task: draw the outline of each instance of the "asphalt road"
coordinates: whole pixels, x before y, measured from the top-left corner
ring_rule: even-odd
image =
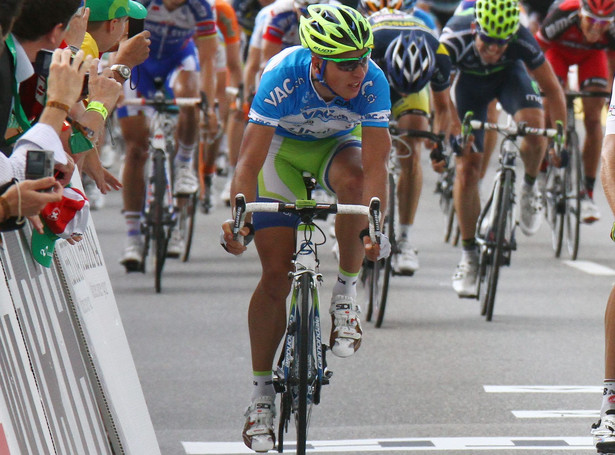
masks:
[[[479,313],[479,301],[457,299],[450,280],[461,250],[443,242],[443,219],[434,193],[435,176],[426,164],[423,195],[413,233],[422,268],[412,277],[395,277],[392,281],[389,304],[383,327],[378,329],[364,322],[364,341],[359,353],[348,359],[329,358],[329,367],[334,373],[331,383],[323,391],[322,403],[313,410],[310,432],[314,453],[424,453],[465,454],[472,453],[517,454],[594,453],[589,436],[590,424],[596,421],[601,398],[600,385],[603,378],[603,318],[605,303],[615,275],[614,245],[608,238],[612,217],[600,188],[596,189],[596,200],[604,217],[597,223],[583,227],[579,260],[574,264],[553,257],[547,223],[530,239],[519,233],[518,249],[513,255],[511,267],[502,270],[493,321],[487,323]],[[93,213],[111,280],[162,452],[166,455],[248,453],[240,439],[251,388],[251,373],[247,327],[247,304],[261,269],[253,247],[240,258],[230,256],[218,244],[219,225],[230,213],[219,204],[211,215],[199,215],[190,263],[168,260],[164,273],[162,294],[155,294],[153,273],[126,274],[118,262],[123,247],[124,225],[119,194],[107,195],[105,208]],[[326,246],[321,256],[325,280],[321,299],[328,301],[337,268]],[[224,182],[220,177],[215,186],[221,188]]]

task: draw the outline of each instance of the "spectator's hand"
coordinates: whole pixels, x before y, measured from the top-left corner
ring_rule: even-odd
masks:
[[[7,191],[3,194],[9,205],[10,213],[5,215],[5,217],[10,216],[12,217],[20,215],[26,217],[37,216],[47,203],[60,201],[62,198],[63,187],[53,176],[35,180],[26,180],[19,182],[9,187]],[[48,192],[39,192],[42,190],[47,190],[52,189]],[[21,210],[19,206],[20,202],[21,197]],[[19,190],[16,186],[19,185]]]
[[[150,31],[145,30],[131,38],[121,41],[119,45],[115,59],[115,63],[127,65],[131,68],[144,62],[149,56],[151,40],[150,39]]]
[[[98,154],[95,149],[93,149],[81,154],[79,158],[79,167],[81,171],[85,173],[94,180],[101,193],[106,194],[111,190],[118,190],[122,188],[121,182],[103,167]]]
[[[97,101],[103,103],[109,112],[110,113],[117,103],[118,100],[123,91],[122,85],[113,78],[113,73],[110,69],[106,68],[103,72],[99,74],[94,70],[90,75],[88,88],[90,101]]]
[[[56,176],[57,181],[64,187],[70,183],[75,167],[75,163],[72,157],[67,154],[67,164],[62,164],[58,162],[55,163],[54,169]]]
[[[88,21],[90,13],[90,9],[86,7],[83,10],[82,14],[73,16],[67,28],[67,31],[64,37],[64,41],[68,44],[78,48],[80,48],[83,42],[87,28]]]
[[[85,73],[89,71],[92,64],[92,56],[85,56],[83,51],[79,51],[71,60],[72,54],[69,48],[65,49],[56,49],[53,54],[50,66],[50,74],[47,83],[47,99],[64,104],[68,106],[72,106],[76,103],[80,96]]]

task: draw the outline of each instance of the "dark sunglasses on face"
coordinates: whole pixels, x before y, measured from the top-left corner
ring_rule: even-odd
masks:
[[[505,46],[511,41],[512,37],[507,38],[503,39],[499,38],[494,38],[489,36],[485,34],[481,31],[478,32],[478,33],[481,40],[484,44],[489,45],[495,45],[499,47],[503,47]]]
[[[339,70],[347,72],[351,72],[355,70],[358,66],[367,66],[371,53],[371,49],[368,49],[364,55],[359,57],[344,58],[324,57],[320,57],[324,60],[330,61],[334,62]]]
[[[581,9],[581,15],[587,19],[591,25],[600,26],[604,26],[612,24],[615,19],[615,17],[610,17],[598,16],[594,15],[590,12],[585,9]]]

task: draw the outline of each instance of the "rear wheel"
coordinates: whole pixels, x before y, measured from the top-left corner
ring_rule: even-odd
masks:
[[[572,260],[576,260],[578,253],[580,236],[581,198],[582,185],[583,177],[581,155],[577,133],[573,131],[568,135],[568,150],[569,154],[568,165],[566,169],[565,176],[566,206],[565,222],[566,232],[566,243],[568,252]]]

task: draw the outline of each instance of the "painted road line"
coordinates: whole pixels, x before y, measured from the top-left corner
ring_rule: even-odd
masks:
[[[488,393],[599,393],[601,394],[603,390],[603,386],[577,386],[555,385],[510,385],[506,386],[500,385],[484,385],[484,391]]]
[[[577,269],[589,274],[595,275],[610,276],[615,276],[615,269],[610,268],[590,261],[578,261],[564,260],[563,263],[569,266]]]
[[[512,412],[515,417],[520,418],[591,418],[599,418],[600,414],[600,410],[513,410]]]
[[[323,441],[311,441],[306,445],[309,453],[327,453],[344,452],[348,453],[433,451],[474,451],[522,450],[559,451],[573,451],[578,454],[584,451],[595,453],[595,448],[590,437],[482,437],[460,438],[412,438]],[[250,454],[254,453],[241,442],[182,442],[186,455],[221,455]],[[294,443],[285,443],[284,453],[294,453]]]

